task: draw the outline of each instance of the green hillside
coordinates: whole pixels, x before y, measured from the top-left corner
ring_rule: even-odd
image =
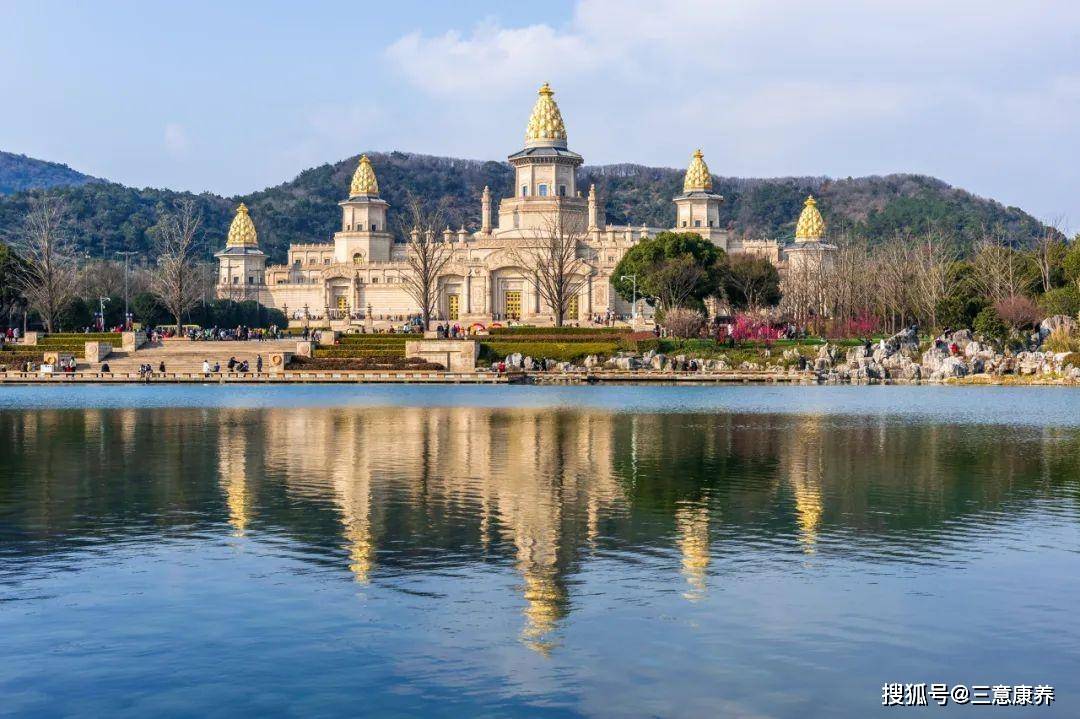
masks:
[[[805,195],[814,193],[833,232],[845,230],[875,238],[940,229],[968,244],[988,232],[1024,244],[1044,231],[1042,224],[1022,210],[978,197],[933,178],[912,174],[845,179],[809,178],[744,179],[716,177],[714,190],[726,197],[721,218],[734,233],[758,237],[790,238]],[[246,201],[258,229],[262,246],[275,261],[283,260],[289,243],[328,241],[341,222],[338,202],[344,198],[358,157],[304,171],[292,181],[241,197],[225,198],[208,193],[195,196],[203,210],[208,254],[221,246],[236,203]],[[496,197],[510,195],[511,168],[503,162],[463,160],[393,152],[370,153],[384,198],[395,208],[404,207],[409,191],[432,203],[445,202],[451,225],[479,226],[479,196],[485,183]],[[71,209],[77,238],[85,252],[102,257],[120,249],[149,250],[148,227],[152,226],[157,209],[189,194],[160,189],[133,189],[115,183],[95,182],[53,190],[66,198]],[[609,223],[668,226],[675,222],[671,197],[681,190],[682,170],[628,165],[583,167],[580,174],[582,188],[594,182],[605,203]],[[25,193],[0,197],[0,238],[17,227],[27,202]],[[9,181],[0,172],[0,186]]]
[[[32,189],[45,189],[63,186],[76,186],[101,181],[96,178],[78,172],[63,164],[35,159],[23,155],[0,151],[0,195],[8,195]]]

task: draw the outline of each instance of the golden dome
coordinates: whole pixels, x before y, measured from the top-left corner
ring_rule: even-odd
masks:
[[[526,143],[549,141],[566,141],[567,137],[566,129],[559,109],[553,98],[553,92],[546,81],[537,92],[539,96],[529,120],[526,132]]]
[[[350,196],[365,195],[374,196],[378,196],[379,192],[377,180],[372,166],[367,156],[363,155],[351,181]]]
[[[802,211],[798,220],[795,235],[795,240],[823,240],[825,235],[825,223],[817,207],[817,204],[812,195],[807,197]]]
[[[685,176],[684,183],[684,192],[701,191],[707,191],[712,189],[712,179],[707,165],[704,160],[702,151],[698,148],[693,155]]]
[[[245,204],[241,203],[238,207],[234,218],[230,226],[227,237],[227,247],[257,247],[257,233]]]

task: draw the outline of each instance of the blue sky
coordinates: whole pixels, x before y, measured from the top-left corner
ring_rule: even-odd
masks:
[[[306,168],[368,150],[399,150],[497,160],[518,149],[537,85],[551,81],[568,126],[571,146],[591,163],[631,162],[681,167],[700,145],[715,174],[743,176],[826,175],[842,177],[897,172],[923,172],[1080,230],[1080,2],[846,2],[578,0],[540,3],[332,2],[38,3],[6,1],[0,10],[0,148],[67,163],[77,169],[128,184],[240,193],[287,181]]]

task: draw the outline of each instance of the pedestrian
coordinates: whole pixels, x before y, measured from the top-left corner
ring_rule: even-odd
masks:
[[[158,372],[161,374],[165,374],[166,372],[166,366],[163,360],[161,360],[159,364]]]
[[[211,368],[209,361],[205,358],[202,367],[204,376],[208,376],[210,372]]]
[[[256,362],[256,372],[261,373],[263,369],[263,360],[260,353],[260,355],[257,355]]]

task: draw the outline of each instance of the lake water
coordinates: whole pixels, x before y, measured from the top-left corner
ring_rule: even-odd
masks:
[[[0,387],[0,716],[342,716],[854,717],[910,715],[1080,716],[1080,391],[1056,388],[826,387],[525,387],[329,386]],[[1056,702],[1050,708],[883,708],[882,685],[888,682],[1054,686]]]

